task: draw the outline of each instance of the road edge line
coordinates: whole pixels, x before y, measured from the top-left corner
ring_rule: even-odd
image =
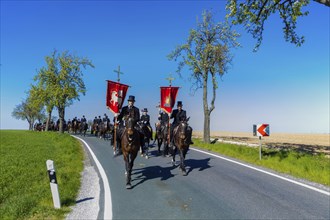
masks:
[[[102,166],[99,161],[90,147],[87,143],[87,142],[80,138],[75,136],[72,136],[83,142],[89,151],[92,156],[94,161],[96,164],[102,179],[104,190],[104,219],[112,219],[113,214],[112,212],[112,208],[111,193],[110,186],[108,180],[108,179]]]
[[[234,163],[251,169],[267,174],[281,179],[304,187],[318,192],[324,194],[328,196],[330,196],[330,192],[323,190],[317,188],[300,182],[293,180],[290,179],[273,173],[257,168],[240,162],[223,157],[212,153],[201,150],[194,148],[189,148],[192,150],[202,153],[217,157],[218,158]]]

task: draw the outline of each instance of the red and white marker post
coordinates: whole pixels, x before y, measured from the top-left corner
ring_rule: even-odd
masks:
[[[254,136],[258,136],[259,138],[259,159],[261,160],[262,155],[261,150],[262,146],[261,137],[269,136],[270,134],[269,128],[269,124],[260,124],[256,125],[253,125],[253,134]]]

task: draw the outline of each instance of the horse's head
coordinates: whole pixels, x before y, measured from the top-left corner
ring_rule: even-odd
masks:
[[[131,117],[127,117],[125,121],[125,126],[127,130],[127,134],[130,136],[133,135],[134,131],[134,118]]]
[[[185,140],[186,138],[187,140],[188,134],[187,130],[189,125],[188,122],[190,118],[189,116],[188,118],[181,121],[180,122],[178,126],[178,130],[177,131],[179,139]]]

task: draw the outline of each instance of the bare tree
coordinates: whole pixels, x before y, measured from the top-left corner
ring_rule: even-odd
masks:
[[[232,31],[230,26],[227,22],[221,23],[214,23],[211,11],[204,11],[202,15],[202,21],[197,23],[197,28],[191,30],[187,41],[185,44],[179,46],[168,56],[170,60],[179,61],[177,73],[181,75],[182,69],[186,65],[192,73],[191,78],[193,82],[192,88],[196,89],[203,88],[204,127],[203,142],[210,143],[210,115],[215,108],[216,90],[218,87],[217,76],[222,77],[228,70],[228,66],[232,60],[232,56],[230,52],[230,48],[235,48],[240,46],[236,40],[240,35],[234,31]],[[211,103],[208,102],[208,83],[209,77],[211,78],[212,88]]]

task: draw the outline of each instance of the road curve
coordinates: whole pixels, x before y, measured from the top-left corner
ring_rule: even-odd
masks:
[[[136,160],[133,170],[132,183],[133,189],[129,190],[125,189],[124,163],[122,157],[113,157],[112,149],[109,142],[89,136],[81,137],[90,148],[104,170],[111,192],[111,210],[105,210],[104,207],[108,202],[104,200],[105,196],[106,187],[101,187],[101,196],[99,218],[103,218],[105,213],[111,213],[111,218],[116,219],[330,219],[330,198],[327,190],[316,191],[310,188],[290,182],[283,178],[260,171],[219,157],[218,155],[202,153],[192,149],[187,153],[186,163],[188,175],[183,177],[177,166],[172,166],[170,158],[158,156],[155,148],[151,148],[151,157],[146,159],[139,156]]]

